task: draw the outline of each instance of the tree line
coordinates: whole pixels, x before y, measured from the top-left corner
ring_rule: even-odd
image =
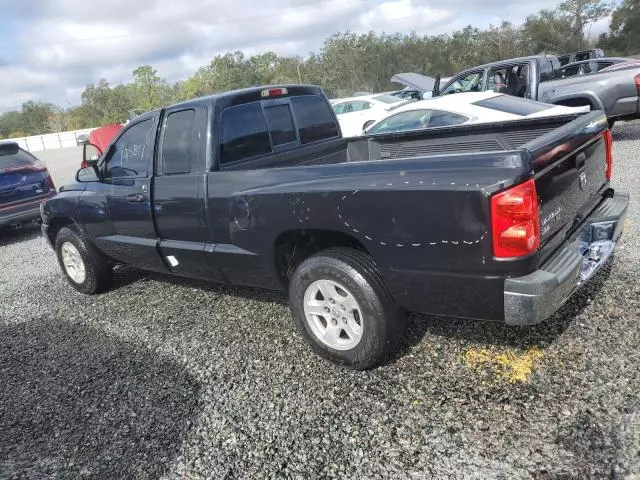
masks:
[[[111,85],[104,79],[88,85],[82,94],[80,104],[66,109],[50,103],[30,101],[24,103],[20,111],[11,111],[0,115],[0,139],[100,126],[109,123],[122,123],[133,113],[146,111],[169,104],[217,92],[256,85],[295,83],[307,83],[321,86],[330,97],[350,96],[356,91],[378,92],[398,88],[389,82],[393,74],[404,72],[451,75],[467,67],[498,60],[541,53],[559,54],[597,46],[603,48],[607,55],[630,55],[640,53],[640,0],[625,0],[616,8],[606,0],[566,0],[553,10],[543,10],[528,17],[521,26],[507,22],[482,30],[470,26],[450,34],[420,36],[416,34],[337,33],[326,39],[322,48],[308,57],[284,57],[272,52],[246,57],[240,50],[217,56],[185,80],[171,83],[160,77],[155,69],[147,65],[136,68],[133,72],[133,81],[127,84]],[[611,18],[609,32],[594,40],[585,35],[591,25],[610,14]]]

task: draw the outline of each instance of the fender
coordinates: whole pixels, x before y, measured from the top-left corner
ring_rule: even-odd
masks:
[[[76,190],[71,191],[62,191],[54,197],[41,204],[42,231],[51,246],[55,240],[51,237],[55,232],[50,227],[60,223],[64,225],[72,224],[80,231],[84,233],[82,226],[78,220],[78,197],[83,192]]]
[[[563,94],[551,96],[544,101],[548,103],[558,104],[564,101],[569,100],[580,100],[584,99],[591,103],[593,110],[605,110],[604,106],[598,95],[592,91],[583,91],[577,92],[568,92]]]

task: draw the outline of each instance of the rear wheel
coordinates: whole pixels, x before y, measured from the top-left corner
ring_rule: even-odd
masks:
[[[61,268],[71,286],[82,293],[89,294],[99,293],[108,289],[111,283],[112,273],[112,267],[100,253],[72,228],[64,227],[57,233],[55,244],[55,250]]]
[[[295,322],[306,340],[315,352],[335,363],[355,369],[368,369],[380,364],[395,347],[399,334],[401,317],[398,309],[390,295],[372,258],[363,252],[345,247],[322,251],[304,261],[297,269],[292,277],[289,292],[290,305]]]

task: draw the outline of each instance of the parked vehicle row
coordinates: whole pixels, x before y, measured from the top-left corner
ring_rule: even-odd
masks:
[[[603,112],[523,119],[499,123],[455,126],[343,139],[336,115],[320,87],[293,85],[255,88],[226,92],[146,113],[126,125],[99,159],[84,157],[89,166],[78,171],[75,183],[65,186],[42,207],[43,233],[55,250],[61,269],[71,286],[88,295],[109,289],[113,264],[219,282],[286,290],[296,324],[315,352],[337,363],[360,369],[375,366],[393,351],[404,327],[400,308],[432,314],[501,321],[514,325],[534,324],[548,317],[608,259],[621,233],[629,198],[609,185],[612,168],[611,136]],[[506,95],[488,97],[480,102],[504,101]]]
[[[482,124],[554,116],[560,116],[588,112],[589,107],[568,107],[551,105],[493,92],[469,92],[463,94],[413,102],[400,106],[383,119],[366,128],[364,133],[371,134],[388,133],[460,125]]]

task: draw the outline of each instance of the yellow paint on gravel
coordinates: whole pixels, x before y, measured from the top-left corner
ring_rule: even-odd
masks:
[[[537,346],[532,348],[521,354],[511,349],[500,350],[493,348],[469,349],[465,354],[465,359],[467,367],[475,370],[482,369],[491,371],[497,378],[510,383],[525,383],[529,381],[535,364],[539,362],[543,357],[543,353]]]

